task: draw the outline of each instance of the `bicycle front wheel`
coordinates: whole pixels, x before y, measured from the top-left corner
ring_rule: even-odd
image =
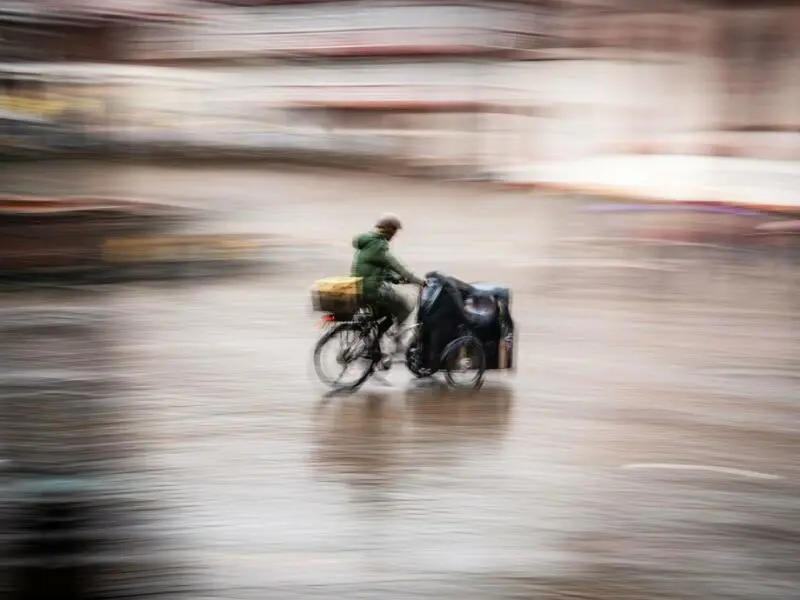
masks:
[[[442,355],[442,364],[447,383],[454,388],[469,389],[479,389],[482,385],[486,367],[486,355],[482,344],[479,339],[472,335],[466,335],[455,340],[446,347]]]
[[[355,323],[342,323],[336,325],[323,335],[317,343],[314,350],[314,364],[317,375],[322,383],[334,389],[345,390],[354,390],[360,387],[372,374],[375,368],[375,362],[371,353],[372,345],[371,334],[360,325]]]

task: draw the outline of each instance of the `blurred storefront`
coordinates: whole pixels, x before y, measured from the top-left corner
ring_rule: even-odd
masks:
[[[467,5],[407,0],[390,2],[302,1],[91,2],[73,0],[67,3],[18,3],[40,7],[35,27],[15,25],[17,44],[7,44],[7,62],[36,46],[38,69],[72,73],[33,87],[27,85],[23,102],[15,84],[6,84],[5,119],[31,131],[50,131],[71,97],[69,126],[144,152],[165,147],[205,148],[209,151],[292,150],[384,157],[412,165],[449,165],[485,173],[507,166],[636,149],[702,153],[728,145],[790,149],[800,131],[800,36],[800,9],[786,3],[636,2],[620,0],[516,1],[488,0]],[[52,40],[69,39],[71,44],[34,44],[31,30]],[[89,74],[79,86],[66,83],[79,70]],[[30,79],[32,55],[25,65]]]
[[[57,75],[50,73],[39,64],[33,65],[16,63],[0,65],[0,80],[3,84],[0,96],[0,118],[2,122],[3,144],[6,152],[15,152],[25,149],[38,152],[87,148],[94,144],[103,144],[106,115],[106,104],[101,92],[102,84],[64,73]]]
[[[555,83],[549,88],[557,121],[563,125],[558,150],[544,152],[559,157],[602,153],[616,150],[681,153],[737,153],[770,156],[770,151],[789,158],[791,153],[782,152],[800,144],[800,38],[794,33],[800,25],[800,8],[787,2],[619,3],[610,10],[600,10],[575,2],[572,9],[563,13],[562,29],[570,43],[549,53],[550,57],[560,59],[556,69],[544,64],[530,65],[531,76],[548,77]],[[583,139],[575,133],[579,128],[587,131]]]
[[[185,27],[154,26],[144,31],[135,55],[142,60],[192,63],[240,58],[268,57],[281,58],[302,56],[313,57],[460,55],[504,55],[536,46],[539,39],[547,36],[547,26],[530,4],[502,1],[462,4],[406,0],[396,2],[363,2],[341,1],[315,2],[251,2],[246,6],[231,6],[226,2],[203,2],[196,13],[198,19]]]
[[[205,136],[215,128],[234,145],[246,137],[255,147],[271,145],[360,156],[379,156],[414,168],[444,166],[470,171],[482,170],[488,114],[517,112],[514,96],[494,85],[493,67],[533,48],[548,44],[548,20],[554,9],[546,3],[484,2],[461,5],[442,2],[405,2],[250,2],[246,3],[204,2],[193,23],[181,27],[159,26],[144,28],[133,46],[131,57],[138,61],[214,73],[220,77],[220,85],[188,103],[196,120],[206,114]]]
[[[130,39],[141,22],[174,22],[186,16],[173,8],[178,4],[167,1],[158,3],[146,2],[79,1],[11,0],[0,4],[0,154],[8,156],[20,155],[28,157],[62,151],[80,151],[105,146],[111,118],[109,96],[111,83],[92,73],[92,65],[113,63],[122,60],[128,51]]]
[[[237,130],[255,132],[267,144],[281,135],[305,138],[309,145],[339,147],[346,144],[434,163],[463,160],[468,153],[476,169],[486,171],[513,163],[591,155],[622,148],[673,145],[676,151],[703,152],[720,141],[720,133],[753,129],[787,133],[800,129],[799,37],[791,35],[798,23],[798,9],[778,3],[749,8],[739,3],[679,3],[571,0],[567,2],[484,2],[463,6],[426,2],[202,2],[193,22],[177,28],[166,24],[143,28],[129,55],[138,61],[219,73],[221,87],[190,103],[195,120],[207,113],[210,131],[219,124],[221,138]],[[447,105],[473,108],[466,114],[444,110]],[[761,136],[767,145],[778,142]]]

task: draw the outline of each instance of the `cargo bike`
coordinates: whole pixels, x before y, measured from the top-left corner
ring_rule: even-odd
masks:
[[[401,356],[408,370],[417,378],[429,378],[441,373],[449,387],[478,389],[482,386],[486,372],[493,371],[514,372],[514,322],[510,312],[511,292],[507,287],[491,284],[467,283],[438,272],[429,272],[425,278],[426,284],[420,289],[414,324],[400,329],[392,327],[384,341],[395,348],[382,347],[383,357],[377,359],[372,351],[381,322],[386,318],[380,311],[362,301],[360,277],[336,277],[318,280],[312,288],[312,309],[323,314],[321,324],[324,330],[313,351],[314,367],[320,382],[334,389],[355,391],[377,371],[386,371],[392,367],[393,357]],[[324,355],[331,353],[338,375],[325,371]]]

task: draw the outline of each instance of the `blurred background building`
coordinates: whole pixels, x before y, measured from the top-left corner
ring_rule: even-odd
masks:
[[[787,2],[638,2],[619,0],[506,0],[454,3],[407,0],[337,1],[154,1],[5,2],[2,9],[6,129],[18,143],[21,129],[63,144],[84,145],[87,132],[131,151],[149,147],[256,152],[300,150],[386,160],[415,171],[492,173],[509,166],[622,151],[739,154],[795,158],[800,117],[800,44],[794,32],[800,22],[800,9]],[[53,133],[81,131],[84,138]]]
[[[542,18],[550,8],[539,4],[496,2],[467,4],[406,2],[294,2],[206,3],[194,13],[197,19],[187,26],[159,26],[143,29],[132,53],[138,60],[207,73],[205,80],[184,88],[163,102],[190,109],[182,128],[196,132],[198,119],[206,136],[218,131],[228,142],[338,152],[365,157],[393,159],[413,168],[440,165],[475,168],[482,162],[489,116],[517,111],[495,74],[494,67],[541,43],[546,31]]]
[[[180,18],[180,14],[169,10],[169,2],[89,1],[10,0],[0,5],[0,79],[2,86],[0,101],[1,131],[5,153],[39,156],[54,150],[83,150],[105,143],[118,118],[112,113],[121,85],[131,75],[108,67],[123,60],[128,50],[128,40],[140,23]]]
[[[146,101],[131,95],[130,101],[152,116],[157,113],[175,130],[201,131],[246,144],[292,144],[316,144],[329,149],[401,157],[410,164],[465,166],[482,172],[535,160],[567,158],[631,148],[695,152],[736,152],[739,146],[760,147],[767,153],[792,151],[800,122],[798,42],[793,32],[800,14],[792,5],[700,2],[477,2],[454,4],[430,2],[206,2],[195,5],[192,21],[144,26],[132,44],[130,56],[138,61],[179,68],[194,78]]]

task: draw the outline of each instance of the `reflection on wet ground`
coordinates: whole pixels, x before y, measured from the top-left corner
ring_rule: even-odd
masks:
[[[156,190],[202,204],[227,186],[232,205],[219,227],[285,234],[287,242],[262,276],[226,282],[207,281],[96,287],[91,294],[57,290],[3,294],[0,306],[104,313],[103,336],[6,336],[1,343],[8,378],[55,371],[74,379],[78,371],[122,385],[103,397],[72,397],[71,410],[14,400],[2,418],[5,449],[16,457],[72,456],[78,445],[93,452],[97,473],[124,472],[161,505],[157,527],[174,541],[169,553],[198,570],[193,598],[383,598],[659,600],[663,599],[787,600],[800,586],[799,466],[797,281],[794,270],[764,254],[747,263],[727,254],[681,256],[671,272],[630,266],[653,263],[653,257],[625,248],[620,263],[565,263],[553,250],[573,207],[572,202],[418,183],[328,174],[208,172],[199,191],[196,174],[166,169],[157,177],[127,170],[114,185],[142,194]],[[441,268],[466,279],[491,279],[514,288],[514,316],[520,328],[517,374],[491,377],[479,393],[459,394],[410,381],[400,365],[389,374],[390,388],[371,383],[352,397],[327,398],[313,378],[308,359],[317,332],[307,306],[310,281],[339,271],[350,263],[349,237],[385,208],[401,213],[409,223],[397,251],[416,269]],[[114,440],[101,420],[103,402],[114,419]]]
[[[456,462],[464,460],[463,451],[471,451],[477,446],[491,454],[493,446],[500,443],[509,426],[513,409],[513,394],[509,388],[493,386],[472,394],[450,392],[438,386],[410,389],[402,393],[369,392],[355,400],[327,400],[320,406],[314,423],[317,439],[314,464],[322,471],[340,475],[341,480],[356,484],[366,477],[368,481],[388,481],[395,474],[437,466],[452,468]]]

